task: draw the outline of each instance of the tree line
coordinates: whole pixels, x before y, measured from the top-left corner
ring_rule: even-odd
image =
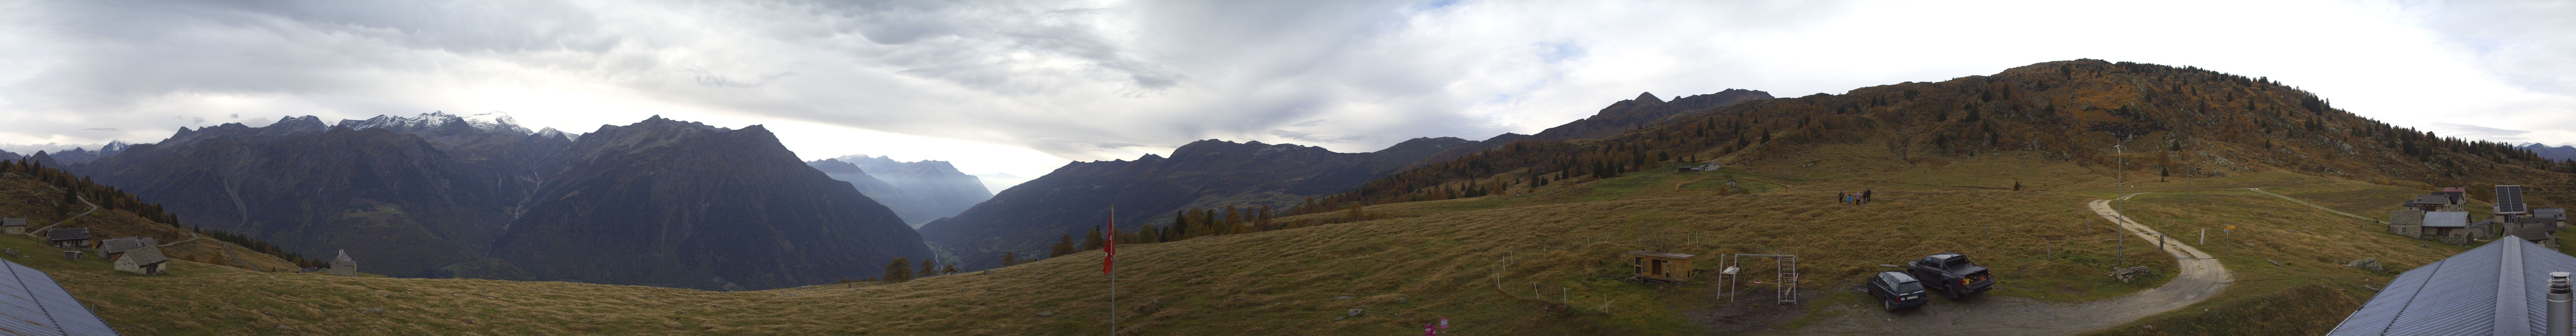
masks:
[[[1697,163],[1723,157],[1738,161],[1766,159],[1818,144],[1880,144],[1901,156],[1973,156],[2012,152],[2091,166],[2110,166],[2122,155],[2130,156],[2131,169],[2150,169],[2161,175],[2175,175],[2174,156],[2223,148],[2204,146],[2212,142],[2230,143],[2269,164],[2327,175],[2430,165],[2430,170],[2401,177],[2454,185],[2480,167],[2505,165],[2576,174],[2576,160],[2550,160],[2512,144],[2444,137],[2351,114],[2317,95],[2264,78],[2235,75],[2192,67],[2081,60],[2016,68],[1991,76],[1970,76],[1942,82],[1902,84],[1855,89],[1849,93],[1751,101],[1709,110],[1692,111],[1671,121],[1604,138],[1583,140],[1526,140],[1444,162],[1380,177],[1351,191],[1315,198],[1290,209],[1289,215],[1324,213],[1358,206],[1482,196],[1549,185],[1612,178],[1669,163]],[[2394,162],[2361,154],[2368,149],[2405,154],[2406,160]],[[2134,145],[2116,152],[2113,145]]]
[[[88,209],[80,207],[83,199],[98,206],[101,211],[124,211],[152,222],[190,231],[205,237],[234,244],[259,253],[275,256],[303,267],[319,267],[327,265],[325,261],[313,259],[246,235],[182,224],[178,216],[168,212],[158,203],[147,202],[120,189],[96,183],[87,177],[83,177],[51,167],[44,166],[42,162],[24,158],[14,161],[0,160],[0,172],[13,172],[29,175],[36,180],[63,191],[53,210],[55,218],[65,218]]]

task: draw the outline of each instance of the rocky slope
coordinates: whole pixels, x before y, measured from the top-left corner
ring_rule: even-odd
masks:
[[[1476,142],[1454,138],[1418,138],[1372,153],[1340,153],[1309,146],[1204,140],[1178,147],[1170,158],[1149,154],[1137,160],[1073,162],[1037,179],[1010,188],[952,218],[936,220],[921,228],[923,237],[967,267],[980,269],[998,266],[1003,252],[1010,251],[1021,257],[1042,256],[1059,235],[1082,233],[1109,221],[1109,207],[1116,204],[1119,223],[1164,224],[1175,210],[1233,204],[1257,208],[1266,204],[1281,209],[1301,203],[1306,197],[1343,191],[1447,149],[1471,145]]]

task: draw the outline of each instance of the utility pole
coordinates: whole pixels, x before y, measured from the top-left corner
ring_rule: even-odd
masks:
[[[2118,185],[2120,197],[2115,198],[2115,211],[2119,215],[2113,219],[2116,228],[2126,216],[2124,210],[2125,201],[2127,197],[2125,179],[2125,166],[2124,145],[2115,143],[2115,158],[2118,163],[2115,169],[2115,180]],[[2115,235],[2115,239],[2120,241],[2118,252],[2119,256],[2119,266],[2125,266],[2125,240]],[[2119,230],[2126,230],[2124,227]]]

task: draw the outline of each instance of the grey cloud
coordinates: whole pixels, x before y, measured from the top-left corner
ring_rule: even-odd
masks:
[[[2433,123],[2432,127],[2442,129],[2442,133],[2449,137],[2456,137],[2466,139],[2500,141],[2518,141],[2527,140],[2524,136],[2532,131],[2496,128],[2483,126],[2447,123]]]

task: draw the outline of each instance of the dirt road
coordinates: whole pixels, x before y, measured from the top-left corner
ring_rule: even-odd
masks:
[[[2071,335],[2104,329],[2141,318],[2175,310],[2211,297],[2233,281],[2220,262],[2179,239],[2167,240],[2164,250],[2178,258],[2180,274],[2162,286],[2115,298],[2081,303],[2054,303],[2019,297],[1986,296],[1960,301],[1937,301],[1925,307],[1890,313],[1874,307],[1838,308],[1849,310],[1800,329],[1774,333],[1781,335],[1884,335],[1929,333],[1967,335]],[[2091,210],[2149,242],[2159,239],[2156,231],[2120,215],[2107,200],[2095,200],[2087,204]]]

